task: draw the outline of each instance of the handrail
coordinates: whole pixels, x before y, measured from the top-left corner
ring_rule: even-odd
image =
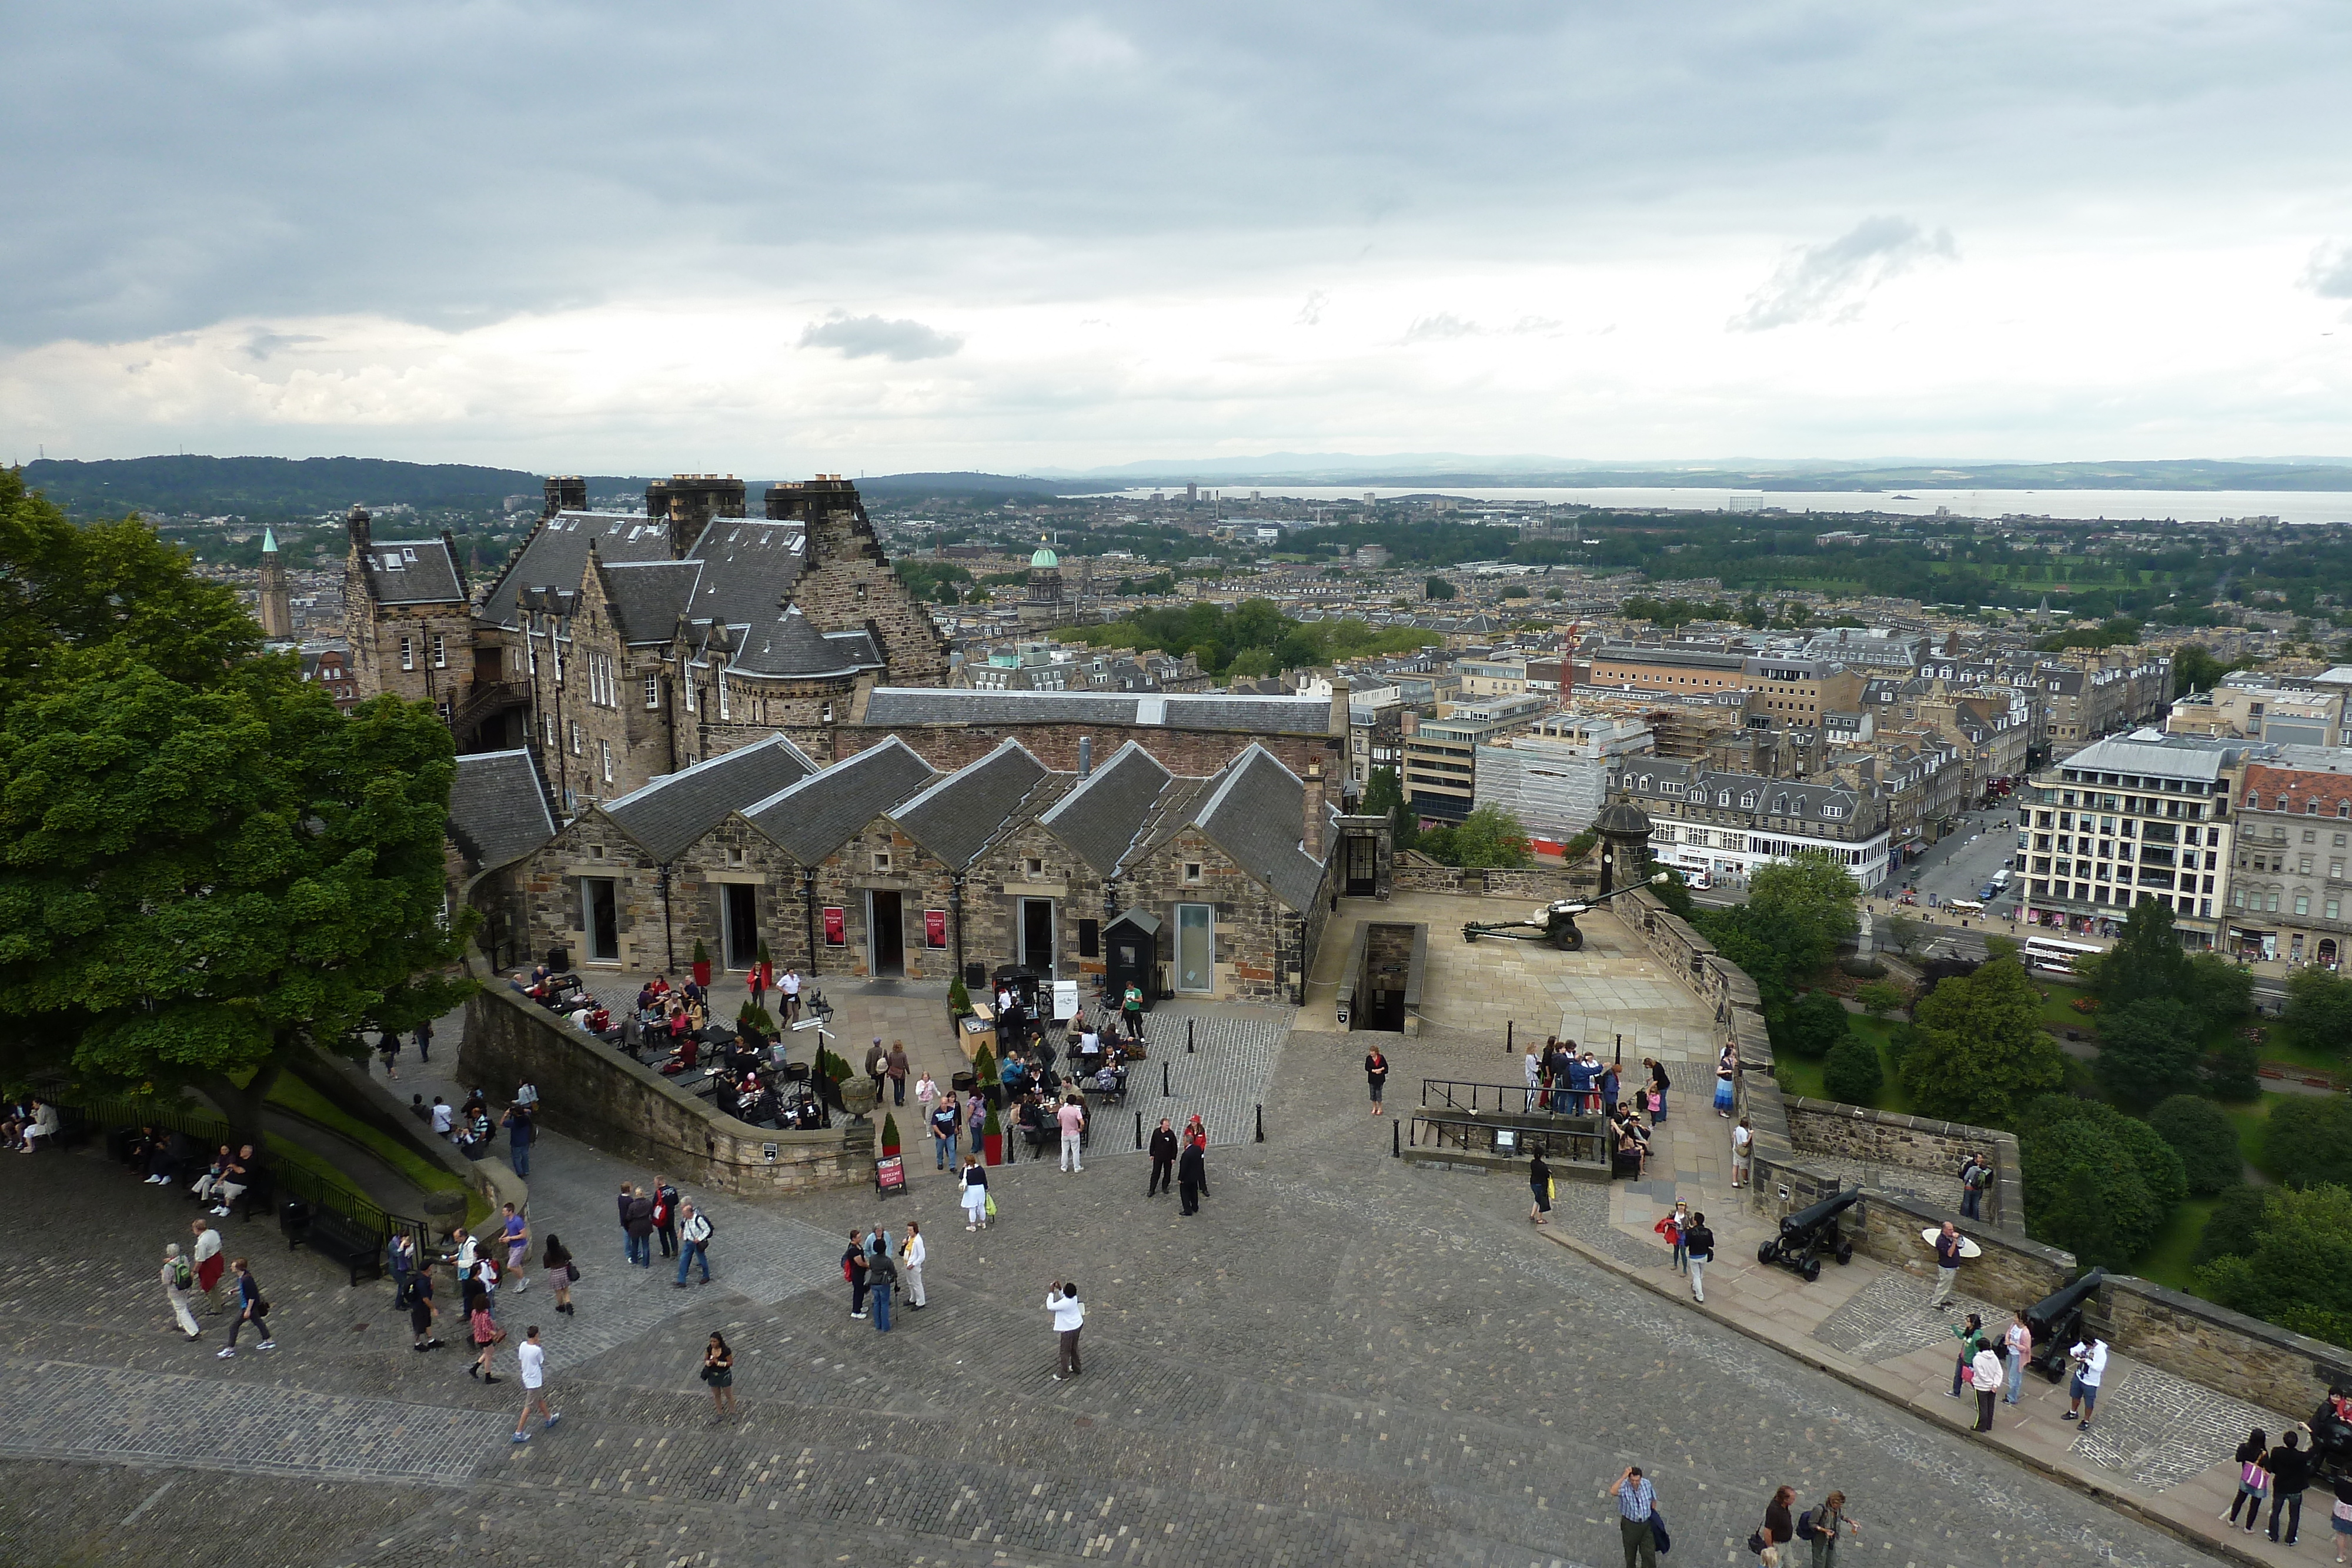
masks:
[[[1494,1155],[1495,1134],[1500,1129],[1513,1134],[1517,1146],[1507,1157],[1522,1157],[1534,1152],[1567,1164],[1605,1168],[1610,1165],[1609,1134],[1598,1129],[1547,1126],[1513,1126],[1470,1115],[1446,1116],[1416,1110],[1409,1119],[1407,1145],[1413,1147],[1458,1148],[1464,1152]]]
[[[1422,1106],[1477,1113],[1540,1114],[1558,1115],[1598,1114],[1594,1112],[1554,1112],[1548,1103],[1553,1095],[1569,1096],[1574,1092],[1562,1086],[1528,1086],[1523,1082],[1510,1084],[1423,1078],[1422,1082]],[[1460,1091],[1469,1091],[1469,1103],[1463,1103]],[[1437,1096],[1441,1104],[1433,1105],[1433,1094]],[[1589,1092],[1598,1097],[1598,1087]]]

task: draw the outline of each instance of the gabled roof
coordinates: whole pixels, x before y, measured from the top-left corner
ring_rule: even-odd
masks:
[[[668,862],[725,817],[773,795],[778,789],[816,773],[818,766],[785,737],[778,734],[658,779],[603,808],[605,815],[659,862]]]
[[[713,517],[689,552],[689,558],[704,562],[706,569],[697,585],[690,618],[740,625],[760,625],[773,619],[780,602],[787,596],[805,564],[806,524],[803,519],[776,520],[747,517]]]
[[[591,539],[595,540],[600,559],[607,566],[628,562],[664,561],[672,559],[667,522],[633,514],[562,512],[540,523],[517,556],[493,583],[478,613],[483,620],[510,628],[519,624],[516,599],[519,590],[550,587],[576,591],[584,575]]]
[[[1076,853],[1099,875],[1114,874],[1150,820],[1152,808],[1171,785],[1174,776],[1132,739],[1039,817],[1040,822]]]
[[[934,777],[930,765],[894,736],[743,809],[745,818],[803,865],[817,865],[867,823],[924,789]]]
[[[695,584],[703,569],[697,561],[653,561],[604,563],[601,570],[604,588],[625,644],[642,645],[667,643],[693,599]]]
[[[467,597],[461,576],[444,542],[436,538],[420,540],[374,540],[360,551],[361,564],[374,600],[383,604],[464,603]]]
[[[509,864],[545,844],[557,832],[545,786],[533,753],[529,748],[494,753],[459,755],[455,760],[457,772],[450,789],[447,831],[462,853],[480,872]]]
[[[888,814],[902,830],[950,868],[960,871],[969,866],[1003,830],[1048,776],[1045,768],[1026,748],[1009,739],[986,756],[943,779]]]
[[[1304,782],[1261,746],[1254,744],[1227,768],[1193,820],[1244,872],[1268,887],[1293,911],[1304,911],[1314,902],[1325,869],[1307,854],[1302,842],[1307,793]]]
[[[879,661],[872,658],[872,641],[860,632],[840,639],[818,632],[796,605],[767,618],[763,625],[755,623],[727,667],[751,674],[810,678],[847,675],[865,668],[878,668]]]
[[[1255,696],[975,690],[947,688],[877,687],[867,706],[866,722],[871,726],[948,724],[1086,723],[1268,734],[1322,735],[1328,728],[1331,706],[1327,698],[1284,695]]]

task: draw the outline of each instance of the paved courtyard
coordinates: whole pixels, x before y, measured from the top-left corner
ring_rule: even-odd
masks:
[[[977,1236],[961,1228],[950,1183],[919,1159],[905,1198],[841,1194],[770,1206],[714,1197],[716,1284],[677,1291],[668,1271],[625,1266],[611,1206],[618,1182],[654,1176],[551,1136],[534,1158],[533,1225],[560,1231],[581,1259],[577,1319],[553,1315],[543,1286],[500,1293],[501,1321],[543,1325],[561,1427],[519,1449],[507,1443],[520,1389],[470,1382],[456,1348],[417,1356],[380,1282],[354,1288],[310,1253],[289,1253],[268,1222],[228,1222],[228,1246],[255,1259],[281,1349],[223,1361],[172,1334],[153,1270],[194,1207],[83,1153],[5,1161],[16,1220],[1,1283],[0,1561],[12,1564],[613,1563],[1289,1564],[1359,1562],[1558,1568],[1620,1560],[1605,1486],[1630,1461],[1654,1471],[1681,1563],[1735,1563],[1774,1485],[1844,1490],[1868,1532],[1846,1561],[1895,1565],[2208,1562],[2198,1551],[1628,1279],[1656,1257],[1612,1205],[1649,1199],[1579,1187],[1580,1233],[1616,1238],[1617,1270],[1530,1228],[1519,1183],[1405,1166],[1364,1103],[1360,1037],[1297,1031],[1276,1046],[1219,1045],[1210,1074],[1262,1076],[1267,1139],[1213,1148],[1203,1214],[1145,1197],[1140,1161],[1097,1156],[1080,1176],[1030,1163],[1001,1173],[999,1223]],[[917,1218],[930,1239],[929,1306],[883,1335],[850,1318],[835,1259],[851,1224]],[[1700,1043],[1704,1029],[1643,988],[1640,957],[1602,949],[1588,991],[1537,973],[1534,989],[1580,1019],[1638,1019],[1627,1041]],[[1391,1044],[1397,1109],[1422,1077],[1488,1078],[1504,1061],[1498,1030],[1477,1019]],[[1055,1278],[1076,1278],[1090,1306],[1082,1378],[1055,1384],[1044,1293]],[[740,1417],[717,1423],[692,1368],[714,1327],[736,1346]],[[1854,1314],[1831,1333],[1903,1337]]]

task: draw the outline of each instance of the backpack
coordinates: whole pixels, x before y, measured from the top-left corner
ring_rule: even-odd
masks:
[[[194,1280],[194,1272],[185,1258],[182,1257],[173,1260],[173,1283],[174,1288],[183,1291],[191,1289]]]
[[[1970,1190],[1982,1190],[1990,1186],[1990,1168],[1979,1161],[1964,1177],[1965,1184]]]
[[[1815,1539],[1819,1533],[1815,1520],[1816,1511],[1806,1511],[1799,1515],[1795,1524],[1795,1532],[1798,1539],[1810,1541]]]

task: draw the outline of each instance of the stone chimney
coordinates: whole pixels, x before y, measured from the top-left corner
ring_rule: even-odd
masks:
[[[352,547],[362,550],[368,549],[372,542],[372,517],[363,507],[355,503],[348,511],[345,520],[347,531]]]
[[[1326,783],[1321,758],[1309,758],[1306,779],[1302,845],[1307,854],[1319,867],[1326,859]]]
[[[543,517],[552,517],[560,511],[584,511],[587,507],[587,497],[584,478],[575,476],[554,476],[543,479],[544,506]]]
[[[1081,782],[1090,776],[1092,766],[1092,737],[1088,735],[1079,737],[1077,768],[1077,777]]]

